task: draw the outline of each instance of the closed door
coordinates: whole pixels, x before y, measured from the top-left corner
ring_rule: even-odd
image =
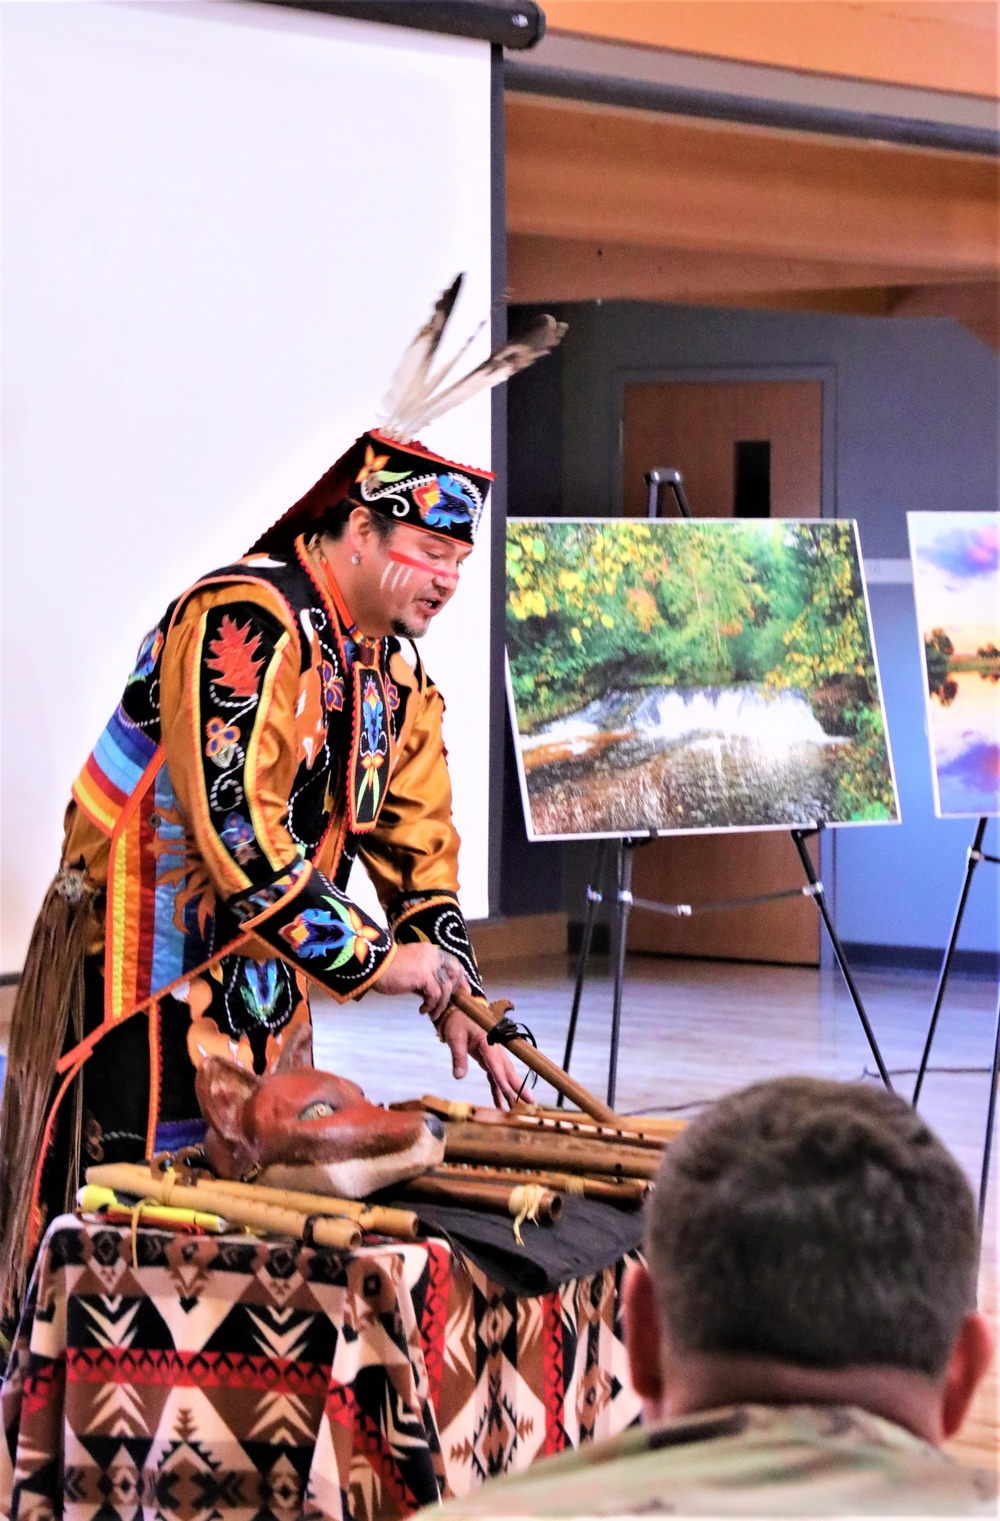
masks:
[[[698,517],[759,516],[806,518],[822,515],[822,387],[819,381],[763,381],[759,382],[647,383],[626,386],[623,422],[623,507],[627,516],[645,516],[647,493],[643,474],[657,466],[680,470],[693,514]],[[801,886],[804,873],[788,831],[763,831],[742,834],[671,836],[639,849],[634,859],[634,896],[664,903],[716,902]],[[814,902],[802,897],[677,920],[636,908],[630,921],[629,946],[632,950],[752,961],[818,965],[819,923]]]

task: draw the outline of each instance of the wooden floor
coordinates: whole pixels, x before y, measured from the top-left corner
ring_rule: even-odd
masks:
[[[872,1073],[876,1067],[856,1014],[837,974],[806,969],[632,956],[624,998],[616,1107],[621,1111],[691,1114],[724,1092],[767,1076],[798,1073],[853,1079]],[[449,1056],[409,1000],[368,995],[361,1004],[340,1006],[318,997],[314,1004],[317,1064],[359,1081],[371,1099],[383,1102],[428,1092],[489,1102],[485,1080],[476,1068],[464,1083],[451,1078]],[[932,1059],[933,1069],[926,1081],[920,1109],[960,1161],[978,1193],[989,1078],[991,1060],[997,991],[993,980],[955,976],[942,1014]],[[858,976],[867,1011],[898,1091],[910,1097],[934,992],[933,975],[878,972]],[[516,1004],[515,1017],[530,1026],[541,1048],[561,1063],[572,993],[572,970],[562,957],[507,964],[489,980],[490,997],[509,996]],[[584,995],[572,1073],[603,1098],[606,1089],[611,990],[607,964],[598,963]],[[960,1436],[950,1448],[958,1458],[984,1466],[997,1463],[998,1389],[995,1363]],[[995,1145],[984,1245],[979,1305],[997,1323],[997,1150]],[[532,1096],[549,1102],[552,1093],[540,1083]]]

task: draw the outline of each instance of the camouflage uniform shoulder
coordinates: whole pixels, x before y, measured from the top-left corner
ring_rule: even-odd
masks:
[[[631,1430],[620,1436],[547,1461],[443,1507],[442,1517],[503,1515],[579,1517],[657,1514],[733,1516],[938,1515],[997,1515],[997,1475],[961,1466],[897,1425],[855,1408],[824,1406],[775,1407],[746,1405],[697,1413],[653,1427]]]

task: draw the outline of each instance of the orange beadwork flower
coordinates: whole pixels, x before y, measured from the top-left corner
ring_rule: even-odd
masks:
[[[235,746],[239,743],[240,731],[235,725],[227,725],[221,717],[213,716],[206,725],[206,755],[224,769],[230,764]]]
[[[361,470],[357,476],[355,484],[359,484],[368,479],[371,475],[375,475],[385,467],[389,460],[389,455],[376,455],[371,445],[366,445],[364,463]]]
[[[352,956],[363,964],[370,958],[372,943],[378,941],[381,933],[377,926],[367,925],[356,910],[348,903],[334,896],[326,895],[323,900],[329,907],[310,906],[301,910],[293,921],[279,930],[299,958],[304,960],[332,955],[333,959],[325,962],[327,970],[334,971],[343,966]]]
[[[354,934],[354,939],[350,948],[357,960],[362,963],[366,960],[369,953],[369,945],[379,939],[379,930],[375,927],[366,925],[353,908],[345,905],[347,912],[347,921]]]

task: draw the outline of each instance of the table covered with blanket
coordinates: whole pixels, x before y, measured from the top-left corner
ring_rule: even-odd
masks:
[[[629,1253],[613,1265],[528,1298],[500,1286],[456,1246],[435,1238],[416,1244],[377,1242],[350,1254],[245,1236],[183,1237],[140,1228],[134,1243],[128,1230],[64,1215],[47,1232],[4,1385],[0,1493],[12,1492],[18,1521],[61,1515],[110,1521],[145,1513],[203,1521],[209,1518],[400,1517],[446,1495],[461,1495],[493,1475],[521,1470],[542,1455],[620,1431],[638,1416],[639,1403],[627,1377],[619,1292]]]

